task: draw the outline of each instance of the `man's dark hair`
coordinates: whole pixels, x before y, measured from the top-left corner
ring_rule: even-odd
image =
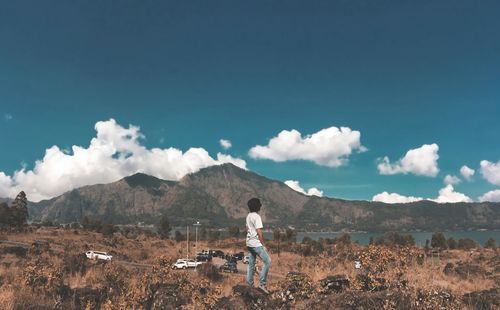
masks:
[[[250,211],[251,212],[258,212],[260,209],[262,205],[259,199],[257,198],[253,198],[249,200],[247,204]]]

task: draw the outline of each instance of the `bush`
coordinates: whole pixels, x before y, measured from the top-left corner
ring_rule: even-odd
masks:
[[[484,246],[485,248],[489,248],[494,249],[496,248],[496,240],[493,238],[489,238],[486,242]]]
[[[447,243],[444,235],[440,232],[434,232],[431,239],[431,247],[435,248],[446,249],[447,249]]]
[[[447,245],[449,249],[456,249],[457,247],[457,243],[455,239],[451,237],[447,240]]]
[[[458,244],[458,248],[460,249],[469,250],[477,247],[477,245],[475,241],[469,238],[465,238],[463,239],[459,239]]]
[[[197,267],[197,271],[199,276],[205,277],[212,281],[217,282],[221,281],[222,280],[222,276],[218,268],[211,263],[205,263]]]

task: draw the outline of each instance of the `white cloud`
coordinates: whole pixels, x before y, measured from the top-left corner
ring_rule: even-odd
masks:
[[[493,163],[486,160],[482,160],[480,163],[480,171],[484,179],[485,179],[492,184],[496,185],[500,185],[500,161],[496,163]]]
[[[409,150],[404,157],[399,160],[395,163],[391,163],[388,157],[386,156],[379,162],[378,167],[379,173],[385,175],[390,175],[402,173],[405,174],[411,173],[423,176],[434,177],[438,174],[439,170],[437,161],[439,157],[438,152],[439,148],[437,144],[425,144],[418,148]]]
[[[435,199],[428,199],[439,203],[447,203],[466,202],[472,202],[472,201],[469,197],[462,193],[456,192],[455,193],[453,185],[449,184],[443,188],[439,190],[439,196]]]
[[[318,189],[314,187],[310,188],[307,192],[301,187],[298,181],[290,180],[288,180],[284,182],[284,183],[291,188],[296,191],[309,196],[317,196],[322,197],[323,195],[323,191],[321,191]]]
[[[281,162],[291,160],[302,160],[311,161],[321,166],[336,167],[344,165],[348,162],[348,158],[354,151],[361,152],[368,150],[360,143],[360,132],[351,129],[347,127],[330,127],[319,131],[313,134],[302,137],[301,133],[294,129],[290,131],[286,130],[281,131],[277,136],[270,139],[268,145],[264,146],[258,145],[250,149],[249,156],[255,159],[269,159],[277,162]]]
[[[112,182],[137,172],[142,172],[159,178],[176,181],[188,173],[193,173],[204,167],[226,163],[232,163],[246,170],[246,164],[244,160],[219,153],[216,159],[212,158],[204,148],[191,148],[184,152],[172,147],[163,149],[159,148],[148,149],[142,145],[140,141],[143,137],[140,131],[139,127],[130,125],[127,129],[121,126],[113,119],[97,122],[95,126],[97,134],[91,141],[88,147],[75,146],[71,148],[73,154],[66,154],[57,146],[53,146],[46,150],[44,158],[36,162],[33,170],[22,169],[15,172],[12,176],[7,176],[0,171],[0,196],[14,197],[19,191],[24,190],[31,201],[38,201],[56,196],[74,188],[92,184]]]
[[[4,119],[5,121],[9,121],[13,119],[13,118],[12,114],[8,113],[5,113],[4,115]]]
[[[447,185],[452,184],[450,185],[455,185],[460,183],[461,181],[461,179],[454,175],[446,175],[444,179],[444,183]]]
[[[10,189],[12,185],[12,181],[11,178],[4,173],[2,172],[0,172],[0,197],[8,197],[10,193]]]
[[[467,202],[473,202],[470,198],[462,193],[456,192],[454,190],[453,185],[449,184],[443,188],[439,190],[439,194],[437,198],[433,199],[429,198],[425,199],[426,200],[433,201],[439,203],[444,203]],[[418,201],[420,200],[425,200],[421,197],[405,196],[395,193],[382,192],[372,197],[372,201],[378,201],[388,203],[405,203]]]
[[[500,202],[500,190],[493,190],[486,193],[479,197],[479,201],[482,202],[487,202],[485,201],[494,202]]]
[[[405,196],[395,193],[389,193],[384,191],[384,192],[378,194],[374,196],[373,196],[372,200],[375,201],[387,203],[406,203],[418,201],[423,200],[421,197]]]
[[[223,149],[227,150],[228,149],[232,147],[232,144],[230,140],[222,139],[220,139],[219,142]]]
[[[472,177],[475,173],[475,170],[468,167],[468,166],[465,165],[461,167],[460,170],[461,175],[468,181],[470,181]]]

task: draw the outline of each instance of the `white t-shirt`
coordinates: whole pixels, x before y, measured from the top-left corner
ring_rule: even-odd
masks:
[[[246,239],[246,243],[247,247],[258,247],[262,246],[257,234],[257,229],[262,229],[263,227],[262,221],[260,216],[257,212],[252,212],[247,215],[246,220],[247,235]]]

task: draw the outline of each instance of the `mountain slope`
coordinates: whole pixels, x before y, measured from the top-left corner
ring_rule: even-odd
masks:
[[[113,183],[88,186],[73,190],[53,199],[29,204],[29,209],[32,220],[39,221],[47,219],[63,223],[77,221],[84,215],[115,223],[136,223],[140,221],[154,223],[163,214],[167,214],[174,225],[183,225],[194,220],[200,220],[209,225],[216,226],[223,226],[234,223],[241,226],[247,213],[246,201],[253,197],[259,197],[264,204],[261,215],[268,226],[293,225],[304,228],[336,230],[343,229],[368,230],[443,229],[460,229],[477,228],[500,229],[500,203],[473,203],[439,204],[427,201],[405,204],[388,204],[364,201],[349,201],[338,199],[306,196],[293,190],[280,181],[271,180],[228,163],[203,169],[196,173],[187,175],[178,182],[161,180],[154,177],[139,173]]]

